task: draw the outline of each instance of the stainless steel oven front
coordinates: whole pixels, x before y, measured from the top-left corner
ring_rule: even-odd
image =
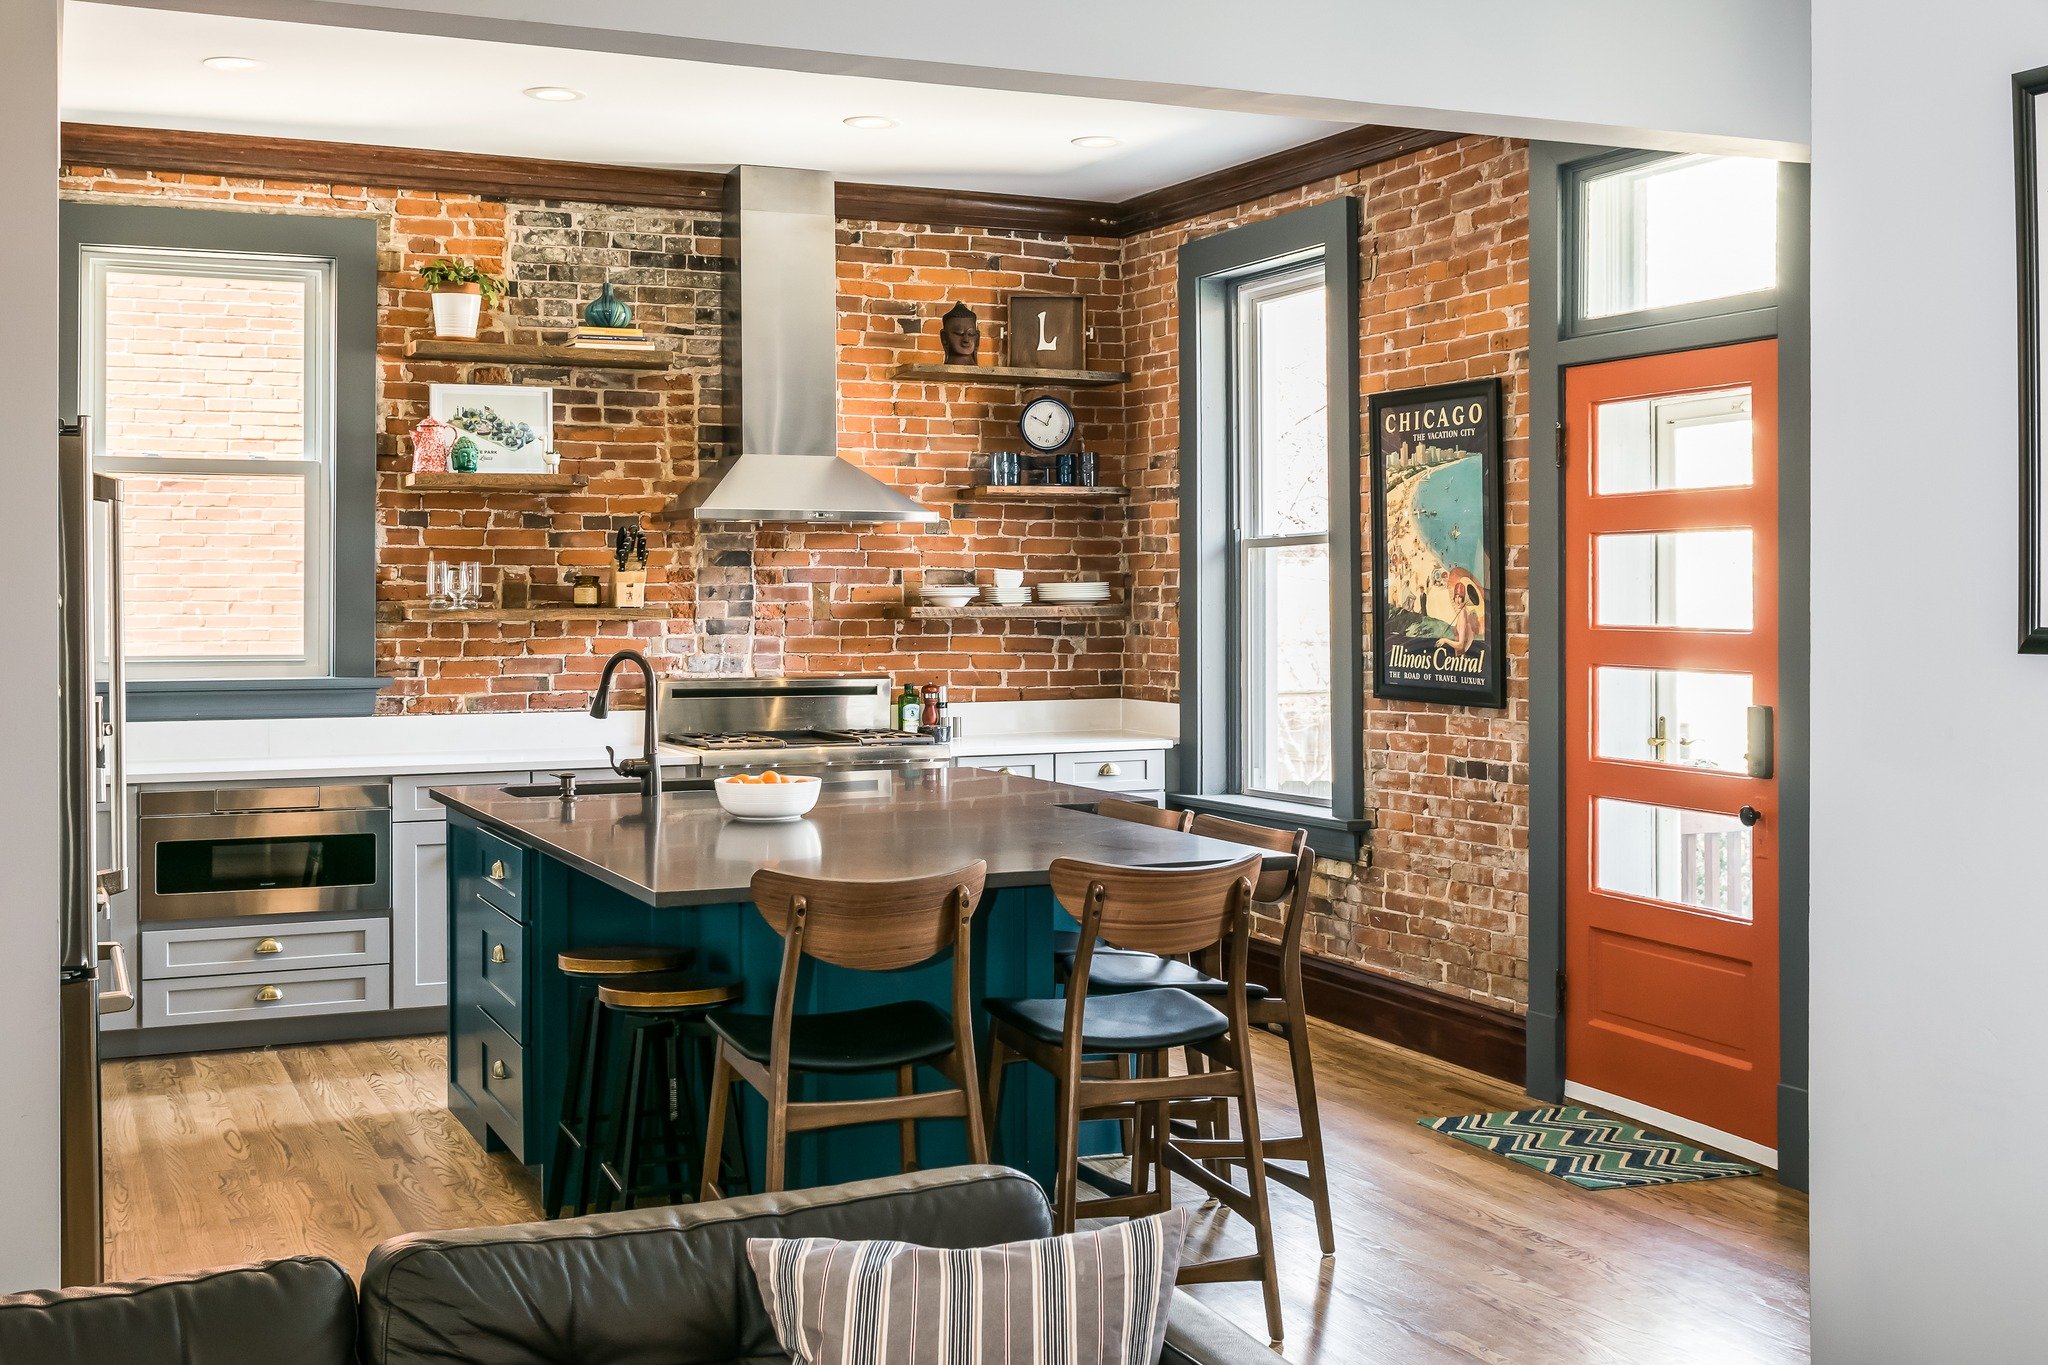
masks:
[[[390,794],[388,784],[325,784],[146,792],[137,797],[137,914],[142,922],[329,912],[388,912],[390,908]]]

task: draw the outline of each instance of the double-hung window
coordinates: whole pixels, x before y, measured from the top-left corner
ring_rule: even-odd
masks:
[[[1230,465],[1235,488],[1232,556],[1237,637],[1232,650],[1237,700],[1232,748],[1233,788],[1238,794],[1327,805],[1331,795],[1331,676],[1327,325],[1325,270],[1320,260],[1236,281],[1231,287],[1231,398],[1235,420]]]
[[[320,258],[93,245],[80,252],[81,395],[97,470],[121,479],[125,568],[124,638],[132,670],[140,678],[320,676],[327,673],[331,558],[330,466],[334,450],[334,263]]]
[[[1181,728],[1179,804],[1284,828],[1307,827],[1319,853],[1354,858],[1365,830],[1360,455],[1360,283],[1357,203],[1340,198],[1190,241],[1179,252],[1181,415]]]

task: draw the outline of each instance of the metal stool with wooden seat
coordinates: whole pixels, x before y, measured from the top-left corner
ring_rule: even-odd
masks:
[[[789,1134],[891,1120],[899,1124],[904,1169],[916,1168],[916,1120],[948,1117],[964,1119],[970,1161],[987,1161],[973,1038],[970,925],[985,883],[986,863],[977,862],[951,872],[915,879],[850,883],[761,870],[751,880],[752,899],[765,920],[785,939],[774,1011],[766,1016],[722,1012],[709,1021],[719,1040],[711,1094],[703,1197],[718,1198],[716,1179],[732,1082],[742,1080],[763,1096],[767,1107],[765,1192],[783,1190]],[[847,969],[879,972],[906,969],[931,961],[952,950],[952,1014],[924,1001],[904,1001],[851,1010],[796,1015],[795,1002],[805,957]],[[829,1102],[792,1099],[792,1076],[802,1072],[843,1075],[895,1072],[897,1094]],[[917,1092],[915,1074],[921,1065],[937,1070],[952,1083],[944,1089]]]
[[[599,1166],[601,1207],[633,1207],[646,1193],[664,1194],[670,1203],[687,1202],[703,1180],[702,1157],[706,1144],[697,1129],[697,1097],[703,1094],[701,1065],[696,1061],[705,1018],[716,1009],[739,998],[742,986],[738,978],[679,970],[610,979],[598,986],[601,1018],[615,1015],[631,1030],[628,1065],[612,1095],[613,1151]],[[650,1165],[664,1169],[667,1179],[645,1176]]]
[[[1061,859],[1050,870],[1055,897],[1070,910],[1080,906],[1081,929],[1075,957],[1076,981],[1087,979],[1099,939],[1116,948],[1174,957],[1222,947],[1226,989],[1214,1004],[1173,986],[1094,995],[1079,989],[1055,999],[990,999],[985,1004],[994,1026],[987,1105],[991,1125],[999,1110],[1004,1069],[1013,1058],[1031,1062],[1053,1074],[1057,1099],[1056,1231],[1071,1232],[1080,1216],[1144,1216],[1172,1206],[1170,1174],[1181,1174],[1253,1225],[1256,1254],[1181,1266],[1180,1284],[1254,1279],[1262,1283],[1270,1336],[1279,1341],[1283,1328],[1253,1076],[1250,1065],[1246,981],[1253,886],[1262,862],[1255,854],[1238,863],[1194,868],[1148,869],[1113,867]],[[1174,1101],[1229,1099],[1237,1104],[1250,1190],[1244,1192],[1206,1166],[1171,1129],[1169,1110]],[[1085,1118],[1121,1117],[1140,1116],[1130,1194],[1080,1203],[1079,1123]],[[1191,1048],[1206,1060],[1206,1070],[1169,1075],[1167,1057],[1176,1048]],[[1084,1060],[1107,1056],[1117,1060],[1114,1075],[1105,1075]],[[1137,1061],[1136,1076],[1121,1075],[1125,1056]]]
[[[566,1083],[544,1198],[544,1217],[559,1217],[568,1191],[572,1166],[577,1169],[575,1216],[589,1212],[598,1162],[593,1157],[599,1116],[596,1110],[607,1032],[597,999],[598,984],[607,979],[682,968],[688,954],[675,948],[639,944],[596,946],[569,950],[558,954],[557,968],[570,978],[575,1007]]]

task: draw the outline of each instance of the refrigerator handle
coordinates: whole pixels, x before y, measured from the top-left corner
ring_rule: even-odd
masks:
[[[106,610],[109,663],[108,697],[102,738],[110,784],[109,807],[110,815],[109,868],[100,873],[99,884],[110,896],[128,888],[132,872],[132,845],[131,796],[127,781],[127,712],[121,492],[118,480],[97,474],[93,479],[93,498],[109,507],[106,559]]]

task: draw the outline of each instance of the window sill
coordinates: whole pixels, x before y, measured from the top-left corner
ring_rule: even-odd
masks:
[[[1325,809],[1276,800],[1232,794],[1175,794],[1169,796],[1169,804],[1271,828],[1308,830],[1310,848],[1319,856],[1349,862],[1360,861],[1367,850],[1372,826],[1369,819],[1349,819],[1335,815]]]
[[[373,713],[379,691],[391,685],[391,679],[374,677],[308,677],[292,678],[130,680],[127,687],[128,719],[136,721],[302,718],[368,715]]]

